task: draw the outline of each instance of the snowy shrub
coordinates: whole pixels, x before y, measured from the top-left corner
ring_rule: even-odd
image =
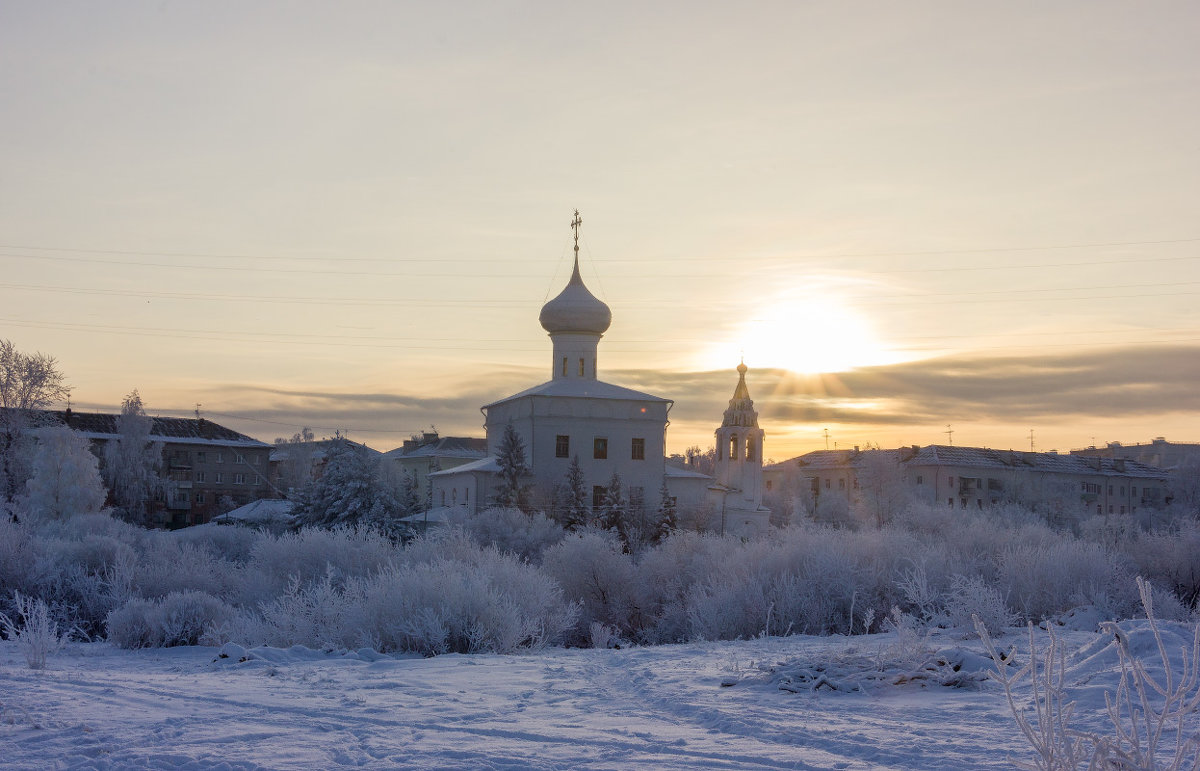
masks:
[[[175,592],[201,592],[229,600],[235,599],[245,584],[241,567],[223,559],[202,545],[177,540],[169,533],[151,533],[137,563],[133,579],[133,587],[136,594],[148,598],[159,598]]]
[[[1047,628],[1049,643],[1039,652],[1032,624],[1028,624],[1028,660],[1022,667],[1011,669],[1011,655],[1000,654],[982,623],[976,629],[994,663],[996,679],[1002,684],[1015,723],[1034,751],[1033,762],[1021,763],[1017,767],[1047,771],[1071,771],[1083,767],[1096,770],[1137,769],[1176,771],[1200,768],[1200,735],[1194,730],[1194,716],[1200,709],[1200,624],[1182,628],[1188,633],[1176,638],[1180,646],[1168,645],[1166,632],[1156,617],[1151,586],[1139,577],[1136,583],[1148,630],[1131,623],[1104,622],[1102,629],[1112,638],[1106,647],[1115,649],[1120,673],[1115,691],[1105,692],[1104,699],[1111,730],[1106,734],[1079,731],[1072,726],[1075,705],[1067,696],[1067,657],[1052,625]],[[1032,698],[1032,716],[1017,693],[1027,687]],[[1095,649],[1080,652],[1091,660],[1101,652]]]
[[[367,575],[390,563],[397,555],[398,549],[391,541],[376,531],[365,529],[338,528],[334,529],[307,528],[301,531],[277,536],[262,535],[251,547],[250,568],[260,576],[261,589],[267,596],[277,596],[287,588],[292,577],[297,575],[304,584],[325,577],[331,566],[335,580]]]
[[[20,623],[6,614],[0,612],[0,629],[9,640],[14,640],[24,655],[29,667],[36,670],[45,668],[47,657],[59,651],[67,643],[67,636],[59,634],[58,627],[52,618],[48,606],[42,599],[23,596],[16,592],[14,596],[15,616],[20,619]]]
[[[1200,523],[1189,521],[1178,524],[1178,528],[1143,534],[1125,544],[1122,549],[1133,561],[1139,574],[1156,583],[1169,587],[1186,607],[1195,607],[1200,600]]]
[[[675,643],[687,641],[692,633],[689,606],[689,598],[694,586],[721,572],[729,551],[733,548],[734,539],[726,539],[719,536],[688,531],[677,531],[656,546],[643,552],[636,567],[635,597],[634,601],[652,621],[636,632],[638,641],[648,643]]]
[[[30,595],[33,586],[38,563],[38,542],[28,525],[11,521],[8,517],[0,512],[0,604],[0,612],[16,613],[15,607],[5,607],[15,591]]]
[[[1109,613],[1112,618],[1130,615],[1136,607],[1136,596],[1132,589],[1133,582],[1122,561],[1101,546],[1059,537],[1046,544],[1020,544],[1007,548],[1001,555],[997,585],[1007,596],[1011,607],[1027,620],[1039,621],[1071,607],[1093,605]]]
[[[244,614],[230,623],[223,633],[230,639],[252,645],[264,644],[279,647],[302,645],[312,648],[330,648],[351,647],[357,644],[357,634],[348,626],[349,600],[341,584],[335,584],[333,570],[329,569],[322,578],[305,583],[295,574],[282,595],[262,605],[258,614]]]
[[[428,656],[449,652],[472,653],[478,652],[511,653],[521,649],[536,649],[560,640],[564,632],[575,623],[575,608],[564,600],[560,589],[536,568],[493,550],[482,550],[472,563],[444,560],[391,568],[359,583],[357,603],[360,627],[368,637],[363,641],[380,650],[416,651]]]
[[[108,615],[108,641],[122,648],[166,647],[198,644],[209,629],[224,626],[234,614],[234,609],[217,598],[201,592],[173,592],[157,600],[133,599]]]
[[[767,632],[771,606],[764,583],[758,576],[742,575],[723,579],[719,578],[693,587],[688,599],[690,640],[707,640],[751,638]]]
[[[956,575],[952,578],[950,587],[945,597],[945,609],[948,621],[951,626],[966,631],[974,629],[977,624],[982,624],[990,635],[1001,635],[1004,629],[1015,624],[1016,618],[1006,605],[1000,590],[988,585],[981,577]]]
[[[463,530],[475,541],[484,546],[493,545],[502,551],[511,552],[531,562],[540,562],[542,553],[548,548],[562,540],[566,533],[562,526],[538,512],[527,514],[516,508],[490,508],[473,516],[465,517],[461,523]]]
[[[169,535],[181,543],[195,546],[223,559],[237,563],[245,563],[250,560],[255,545],[263,536],[261,532],[253,528],[245,527],[233,527],[209,524],[181,529]]]
[[[588,529],[569,534],[563,541],[544,552],[542,567],[562,588],[567,598],[580,604],[579,624],[570,642],[585,645],[590,624],[596,621],[612,626],[622,635],[632,635],[633,631],[642,627],[646,621],[639,606],[635,568],[630,556],[624,553],[620,540],[614,533]]]

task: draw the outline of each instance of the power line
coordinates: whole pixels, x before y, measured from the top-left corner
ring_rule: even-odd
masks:
[[[309,261],[340,261],[394,263],[399,262],[440,262],[491,263],[496,259],[485,257],[461,257],[457,258],[400,256],[381,258],[370,257],[320,256],[285,256],[226,253],[127,250],[103,248],[88,248],[18,244],[0,244],[0,249],[18,249],[34,251],[102,254],[145,257],[173,257],[240,260]],[[788,256],[786,260],[801,257],[827,258],[913,256],[927,256],[1017,252],[1076,250],[1083,249],[1165,245],[1200,242],[1200,237],[1189,238],[1079,243],[957,249],[826,253],[818,252]],[[678,258],[613,258],[602,262],[636,262],[663,261],[674,262]],[[727,257],[688,257],[687,262],[706,261],[727,261]],[[546,261],[538,258],[516,258],[504,262],[540,263]]]

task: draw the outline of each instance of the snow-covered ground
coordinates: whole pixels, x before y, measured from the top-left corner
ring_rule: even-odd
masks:
[[[522,656],[485,655],[393,658],[371,652],[325,653],[303,649],[257,649],[221,659],[218,648],[202,647],[124,651],[104,643],[74,644],[51,659],[45,672],[28,669],[14,642],[0,642],[0,766],[11,769],[96,768],[296,769],[301,768],[643,768],[956,769],[1011,768],[1011,759],[1028,757],[997,684],[949,688],[921,680],[849,693],[798,686],[797,671],[820,669],[844,683],[852,680],[857,663],[877,659],[894,637],[877,635],[850,639],[803,637],[604,650],[554,649]],[[1104,726],[1102,687],[1115,684],[1115,655],[1103,654],[1104,639],[1095,633],[1071,632],[1064,639],[1075,655],[1069,677],[1080,684],[1079,725],[1098,730]],[[933,638],[933,647],[980,650],[980,645],[948,635]],[[1002,639],[1003,646],[1024,643],[1016,632]]]

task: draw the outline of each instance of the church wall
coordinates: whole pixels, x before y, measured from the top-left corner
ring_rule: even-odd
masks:
[[[640,486],[646,506],[657,506],[664,470],[666,405],[660,402],[569,397],[528,397],[491,406],[486,423],[490,452],[496,456],[506,425],[510,420],[525,444],[527,460],[534,470],[534,485],[542,492],[565,480],[572,458],[578,456],[589,494],[594,486],[606,486],[616,470],[627,490]],[[606,439],[606,458],[595,458],[595,438]],[[557,457],[559,435],[569,437],[567,457]],[[642,459],[633,459],[633,441],[642,438]]]

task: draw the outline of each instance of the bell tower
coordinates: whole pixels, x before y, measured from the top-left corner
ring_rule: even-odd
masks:
[[[739,379],[728,407],[724,413],[722,425],[716,430],[716,463],[715,474],[717,482],[730,489],[727,501],[740,509],[758,510],[761,506],[763,484],[762,477],[762,463],[765,432],[758,426],[758,416],[744,379],[748,369],[743,361],[738,366]]]

